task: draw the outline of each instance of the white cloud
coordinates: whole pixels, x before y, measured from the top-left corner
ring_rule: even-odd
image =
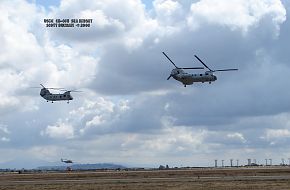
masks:
[[[161,134],[156,136],[156,138],[151,139],[144,142],[145,149],[153,149],[159,151],[163,151],[167,153],[171,152],[169,151],[175,152],[184,151],[189,153],[196,152],[200,151],[200,146],[202,145],[204,137],[206,136],[207,132],[204,130],[193,130],[190,128],[182,127],[178,126],[180,127],[172,127],[163,129]]]
[[[37,145],[39,146],[34,146],[29,148],[29,149],[25,152],[31,155],[33,155],[33,157],[41,160],[52,161],[56,162],[55,161],[60,159],[59,156],[66,153],[63,152],[67,151],[61,146],[52,146],[54,145],[41,146]]]
[[[86,122],[86,125],[87,127],[100,125],[101,124],[105,122],[102,118],[102,116],[97,115],[93,118],[92,119],[92,120]]]
[[[97,10],[93,11],[87,10],[83,10],[85,11],[81,11],[77,18],[93,18],[93,25],[91,26],[96,26],[98,30],[106,30],[106,28],[111,28],[109,27],[116,28],[112,30],[122,31],[126,28],[125,27],[123,23],[122,23],[117,19],[112,18],[108,18],[102,10]]]
[[[286,138],[290,138],[290,130],[288,129],[268,129],[267,128],[265,137],[269,140],[273,139]]]
[[[5,137],[1,137],[1,141],[4,142],[9,142],[11,140],[9,138]]]
[[[27,150],[26,156],[47,160],[59,160],[62,154],[80,161],[121,162],[128,164],[148,164],[155,166],[156,162],[179,164],[186,163],[190,165],[211,162],[213,157],[244,157],[244,151],[252,156],[277,155],[284,151],[269,149],[269,143],[279,143],[287,147],[289,143],[289,100],[290,91],[286,88],[288,79],[286,74],[289,70],[288,59],[289,55],[288,32],[289,25],[284,8],[279,0],[243,1],[208,0],[194,1],[155,0],[151,10],[147,10],[140,0],[121,1],[117,0],[97,1],[62,0],[60,6],[45,10],[25,1],[15,1],[1,1],[0,30],[0,78],[1,82],[0,103],[1,122],[8,124],[0,128],[0,140],[6,149],[0,148],[0,152],[9,152],[5,159],[15,158]],[[161,51],[166,51],[177,64],[185,67],[197,64],[193,58],[194,53],[203,57],[208,64],[215,69],[231,67],[238,67],[240,71],[233,73],[217,73],[218,81],[211,85],[197,84],[185,88],[176,81],[166,79],[172,67],[162,55]],[[38,90],[27,91],[26,87],[39,85],[39,82],[51,87],[82,88],[83,93],[75,94],[72,103],[59,102],[47,104],[39,95]],[[94,26],[85,30],[48,29],[43,25],[42,18],[74,18],[76,17],[92,17]],[[284,62],[279,61],[280,53],[284,53]],[[284,33],[283,39],[279,35],[279,28]],[[19,4],[19,10],[15,8],[14,2]]]
[[[6,125],[0,124],[0,133],[1,131],[5,134],[9,134],[10,132],[8,129],[8,127]]]
[[[5,111],[3,110],[9,110],[11,108],[15,108],[18,104],[19,106],[19,100],[17,98],[13,97],[10,96],[5,94],[6,95],[0,94],[0,111],[3,112]]]
[[[5,136],[11,134],[10,133],[10,132],[7,126],[6,125],[0,124],[0,138],[1,136],[0,140],[3,142],[9,142],[10,140],[10,138],[6,137]],[[2,135],[6,135],[4,136]]]
[[[99,97],[95,100],[87,100],[77,109],[73,110],[69,113],[69,117],[71,121],[77,123],[79,126],[81,122],[84,125],[80,127],[79,131],[81,135],[95,135],[96,132],[92,132],[91,130],[110,131],[118,126],[114,126],[114,122],[118,122],[122,116],[127,113],[130,109],[129,100],[125,100],[121,99],[116,103],[109,99],[103,97]],[[92,97],[96,97],[95,93]],[[77,117],[79,119],[73,119]]]
[[[190,27],[195,28],[199,27],[204,21],[210,24],[217,24],[226,26],[234,30],[240,29],[244,32],[248,31],[250,27],[254,27],[258,25],[261,20],[266,17],[270,17],[274,26],[275,26],[277,30],[276,32],[279,32],[279,25],[286,20],[286,11],[281,1],[273,0],[263,0],[259,1],[253,0],[234,0],[230,1],[224,0],[202,0],[198,2],[191,5],[191,12],[188,18],[188,23]]]
[[[239,133],[235,132],[237,133],[231,133],[227,134],[227,137],[230,139],[237,140],[243,143],[246,143],[247,142],[243,135],[244,134]]]
[[[56,125],[48,126],[47,127],[44,131],[41,132],[41,135],[46,135],[51,138],[62,139],[70,139],[74,138],[74,129],[72,125],[59,121]]]
[[[180,22],[183,22],[183,19],[181,19],[184,13],[183,14],[182,6],[178,1],[166,0],[156,0],[153,2],[154,10],[155,11],[159,23],[166,25],[176,25]]]

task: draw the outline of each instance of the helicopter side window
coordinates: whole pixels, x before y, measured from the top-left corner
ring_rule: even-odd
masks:
[[[208,73],[205,73],[205,75],[208,75]]]
[[[66,97],[66,95],[63,96]]]
[[[202,76],[202,74],[199,75]]]

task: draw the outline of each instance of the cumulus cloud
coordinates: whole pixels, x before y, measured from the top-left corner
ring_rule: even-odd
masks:
[[[60,121],[55,125],[49,126],[43,131],[41,133],[44,137],[45,135],[49,136],[50,138],[65,139],[70,139],[74,137],[74,127],[69,124]]]
[[[229,1],[211,0],[203,0],[195,4],[194,2],[191,6],[191,13],[188,19],[188,24],[193,28],[199,27],[201,21],[207,22],[211,24],[216,24],[223,25],[229,27],[234,30],[237,29],[242,29],[243,32],[247,32],[250,27],[254,27],[258,25],[261,20],[268,16],[269,16],[274,26],[279,31],[279,25],[286,20],[286,11],[281,1],[277,1],[273,0],[269,1],[256,1],[250,0],[246,1],[240,0]]]
[[[79,6],[79,2],[74,0],[68,1],[61,1],[60,7],[51,12],[48,16],[52,18],[64,17],[69,18],[88,18],[93,20],[91,27],[87,28],[52,28],[50,30],[55,37],[59,37],[58,39],[63,41],[63,39],[80,43],[84,41],[93,45],[98,46],[105,41],[123,41],[131,45],[143,39],[138,37],[135,30],[138,30],[138,36],[141,32],[147,34],[147,30],[151,30],[150,27],[153,26],[149,18],[147,18],[144,5],[138,0],[131,0],[124,2],[113,0],[105,1],[107,2],[97,1],[93,2],[87,1],[82,2],[82,6]]]
[[[239,141],[243,143],[247,142],[246,141],[244,137],[241,133],[230,133],[226,135],[228,136],[227,137],[230,139],[238,140]]]
[[[8,129],[6,125],[0,124],[0,138],[1,136],[0,140],[3,142],[8,142],[11,140],[7,137],[6,136],[10,134],[10,131]]]
[[[1,151],[8,151],[11,158],[16,158],[12,152],[23,153],[27,149],[32,156],[45,160],[56,160],[64,154],[68,157],[74,157],[81,161],[117,162],[155,165],[156,160],[173,164],[192,163],[207,165],[211,158],[258,156],[256,157],[284,155],[277,145],[289,146],[289,101],[290,91],[286,88],[288,79],[286,74],[289,70],[289,43],[289,18],[286,14],[287,7],[284,1],[265,0],[261,1],[242,0],[226,1],[208,0],[194,1],[154,0],[151,7],[139,0],[119,1],[115,0],[101,1],[62,0],[58,6],[48,8],[38,4],[17,0],[20,10],[16,12],[13,1],[1,1],[0,32],[0,78],[1,82],[0,103],[1,122],[6,124],[0,126]],[[201,65],[192,55],[197,54],[213,69],[239,68],[239,72],[216,73],[218,80],[212,84],[196,84],[185,88],[175,80],[165,80],[173,67],[163,55],[162,51],[166,52],[179,67],[189,67]],[[73,94],[74,100],[69,104],[61,102],[47,103],[39,95],[38,90],[27,91],[27,87],[39,85],[39,82],[51,87],[82,88],[83,93]],[[93,18],[92,27],[84,29],[45,28],[43,18],[80,18]],[[7,156],[1,160],[3,162],[9,160]]]
[[[287,129],[270,129],[266,130],[266,138],[269,139],[287,138],[290,137],[290,131]]]
[[[182,5],[177,1],[167,0],[157,0],[153,2],[154,10],[156,13],[156,18],[158,19],[159,23],[166,25],[176,25],[176,23],[184,21],[180,18],[182,18],[184,13],[182,9]]]
[[[7,127],[6,125],[0,124],[0,131],[1,131],[6,134],[9,134],[10,132]]]

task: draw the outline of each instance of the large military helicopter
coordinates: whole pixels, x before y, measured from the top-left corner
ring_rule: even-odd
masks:
[[[194,55],[194,56],[209,70],[204,73],[196,74],[187,73],[183,70],[186,69],[204,69],[203,67],[185,68],[181,68],[177,67],[173,61],[164,53],[166,52],[162,52],[167,59],[175,66],[175,69],[172,70],[171,73],[167,79],[168,81],[172,76],[175,80],[180,81],[186,88],[186,85],[191,85],[195,82],[200,82],[204,83],[205,82],[209,82],[209,84],[210,84],[218,79],[217,78],[213,73],[215,72],[226,71],[234,71],[239,69],[223,69],[213,70],[208,67],[198,56]]]
[[[68,104],[70,100],[73,100],[73,98],[70,93],[73,92],[80,92],[82,91],[72,90],[66,90],[63,88],[47,88],[43,85],[41,84],[39,85],[43,88],[40,91],[40,96],[44,98],[47,102],[51,101],[53,103],[55,101],[67,101]],[[64,91],[64,93],[54,94],[49,91],[49,89],[59,90],[60,91]]]
[[[73,163],[73,161],[68,159],[62,159],[61,157],[61,162],[68,163],[66,164],[70,163]]]
[[[68,159],[62,159],[61,157],[61,162],[66,163],[64,164],[68,164],[67,168],[65,169],[68,171],[72,171],[72,167],[71,164],[73,164],[73,161]]]

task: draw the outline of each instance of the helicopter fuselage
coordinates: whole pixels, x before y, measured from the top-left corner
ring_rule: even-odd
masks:
[[[61,94],[55,94],[51,93],[48,89],[44,88],[42,88],[40,92],[40,96],[44,98],[44,99],[48,101],[47,102],[51,101],[53,103],[55,101],[68,101],[69,103],[69,100],[73,100],[73,98],[70,93],[70,91],[67,91]]]
[[[184,86],[188,85],[192,85],[194,83],[199,82],[203,83],[205,82],[209,82],[209,83],[213,82],[217,80],[217,77],[211,72],[200,73],[196,74],[192,74],[184,72],[184,70],[180,69],[173,69],[171,73],[171,76],[176,80],[182,83],[183,83]]]
[[[61,159],[61,162],[68,163],[73,163],[73,161],[71,160],[65,159]]]

